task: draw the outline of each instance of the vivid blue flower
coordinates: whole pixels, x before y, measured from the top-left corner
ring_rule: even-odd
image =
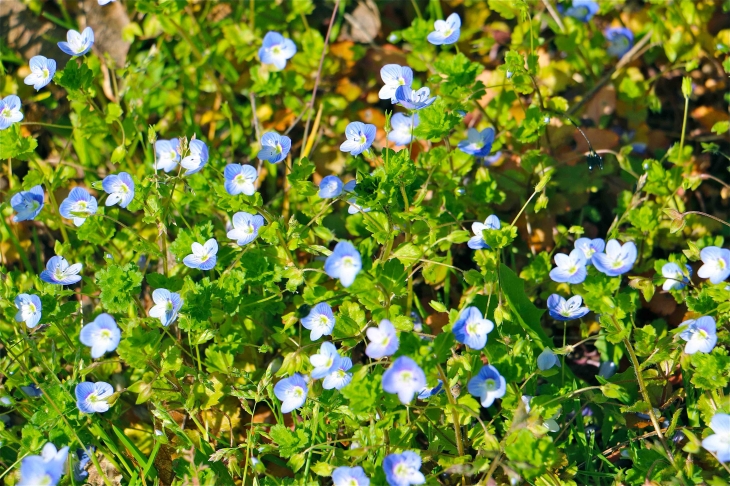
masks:
[[[320,198],[335,198],[339,196],[342,192],[343,188],[343,184],[339,177],[333,175],[329,175],[324,177],[320,183],[319,190],[318,194]]]
[[[418,399],[422,400],[426,400],[431,397],[443,392],[443,381],[439,379],[437,385],[433,387],[424,386],[420,391],[418,395]]]
[[[485,223],[476,222],[472,224],[472,231],[474,235],[468,242],[468,247],[475,250],[484,249],[488,249],[490,248],[483,239],[483,230],[497,230],[501,228],[501,223],[499,219],[496,215],[491,215],[486,218]]]
[[[227,237],[236,241],[239,246],[243,246],[249,244],[257,238],[259,229],[264,225],[264,218],[260,215],[256,214],[256,215],[241,211],[234,214],[232,218],[232,223],[233,229],[227,232]]]
[[[275,396],[282,402],[281,413],[288,413],[303,406],[306,400],[308,392],[308,388],[307,383],[300,373],[296,373],[290,377],[281,380],[275,385],[274,390]]]
[[[476,377],[475,375],[468,383],[468,391],[474,396],[480,398],[481,405],[486,408],[492,405],[495,399],[503,397],[506,392],[506,381],[499,373],[495,367],[491,365],[484,365]]]
[[[384,373],[382,379],[382,387],[385,392],[398,395],[399,400],[404,404],[409,404],[415,395],[419,394],[422,389],[426,386],[426,379],[423,370],[419,367],[417,363],[407,356],[399,356]]]
[[[557,294],[552,294],[547,301],[547,305],[550,316],[559,321],[567,321],[581,318],[591,311],[586,307],[582,306],[582,296],[574,296],[567,300]]]
[[[372,124],[366,124],[359,122],[352,122],[347,125],[345,132],[347,140],[340,145],[340,150],[344,152],[350,152],[352,156],[357,156],[367,150],[372,144],[375,138],[376,132],[376,127]]]
[[[101,184],[104,190],[109,196],[104,204],[110,206],[119,203],[119,207],[126,208],[130,202],[134,199],[135,189],[135,185],[131,175],[126,172],[121,172],[117,175],[113,174],[105,177]]]
[[[322,385],[324,389],[335,389],[339,390],[348,385],[352,378],[352,373],[347,373],[352,367],[352,360],[348,357],[341,357],[336,365],[334,370],[325,377]]]
[[[462,310],[457,320],[453,326],[452,331],[457,341],[466,345],[476,350],[480,350],[486,345],[487,339],[487,334],[493,330],[494,326],[493,322],[488,319],[484,318],[480,310],[476,307],[471,306]]]
[[[569,255],[563,254],[556,254],[554,257],[556,267],[551,270],[549,275],[553,281],[561,283],[565,282],[573,284],[582,283],[585,279],[587,274],[586,267],[586,258],[583,252],[578,249],[574,249]]]
[[[494,140],[495,133],[493,127],[488,127],[480,132],[473,128],[469,128],[466,140],[459,142],[458,147],[462,152],[478,157],[487,157],[491,151]]]
[[[608,28],[604,33],[604,36],[609,43],[609,46],[606,51],[612,56],[621,57],[629,51],[633,47],[634,37],[632,31],[627,28],[621,27],[616,27],[612,28]]]
[[[382,465],[389,486],[408,486],[424,484],[426,481],[425,477],[420,471],[422,461],[417,452],[409,451],[404,451],[403,453],[397,454],[390,454],[384,458]]]
[[[343,287],[347,288],[352,284],[362,267],[361,256],[357,249],[349,241],[342,241],[336,245],[332,254],[328,256],[325,262],[324,269],[325,273],[332,278],[338,278]]]
[[[256,192],[255,183],[258,178],[258,174],[255,168],[251,165],[233,164],[228,164],[225,168],[224,172],[225,184],[225,188],[228,194],[235,196],[242,193],[248,196],[252,196]]]
[[[564,10],[565,15],[572,17],[583,22],[588,22],[599,10],[599,6],[594,0],[573,0],[571,6]],[[559,8],[563,11],[562,7]]]
[[[331,306],[325,302],[321,302],[312,308],[307,316],[301,319],[303,327],[310,330],[310,340],[315,341],[324,335],[331,335],[336,321]]]
[[[385,319],[380,322],[378,327],[371,327],[367,329],[366,333],[370,342],[366,348],[365,354],[372,359],[377,359],[393,355],[399,347],[399,343],[395,328],[389,320]]]
[[[53,78],[56,71],[56,61],[39,55],[31,58],[29,64],[31,70],[31,74],[25,77],[24,82],[27,85],[32,85],[37,91],[49,84]]]
[[[704,316],[694,320],[683,321],[679,326],[686,328],[680,333],[680,337],[687,342],[685,349],[686,354],[694,354],[698,352],[705,353],[710,353],[717,343],[716,327],[716,323],[714,318],[710,316]]]
[[[556,356],[552,350],[548,348],[544,348],[542,352],[537,359],[537,364],[538,368],[542,371],[546,371],[555,366],[561,367],[560,361],[558,357]]]
[[[310,362],[315,369],[311,372],[311,377],[315,379],[323,378],[337,369],[341,358],[335,347],[332,343],[325,341],[320,345],[319,353],[310,356]]]
[[[84,189],[80,187],[74,187],[71,191],[66,199],[64,199],[60,205],[59,210],[60,214],[64,217],[73,220],[75,226],[80,226],[84,223],[86,218],[96,214],[98,205],[97,200]]]
[[[121,331],[113,317],[107,313],[102,313],[93,321],[87,324],[81,329],[79,338],[82,344],[91,348],[91,357],[95,359],[99,358],[108,352],[114,351],[117,347],[120,341],[121,335]]]
[[[411,142],[415,128],[419,125],[419,120],[418,116],[415,112],[412,116],[408,116],[402,113],[395,113],[391,119],[391,126],[392,130],[387,134],[387,139],[395,143],[396,146],[406,146]]]
[[[179,311],[182,307],[184,302],[178,293],[174,293],[164,289],[156,289],[152,295],[153,300],[155,304],[149,311],[149,316],[160,320],[162,325],[166,327],[175,321]]]
[[[637,252],[636,245],[632,242],[627,242],[622,245],[616,240],[612,239],[607,242],[605,253],[597,253],[593,255],[592,260],[594,267],[600,272],[612,277],[621,275],[628,272],[632,269],[637,257]]]
[[[427,87],[423,87],[418,90],[414,90],[409,86],[399,86],[396,90],[395,97],[396,103],[409,110],[418,110],[430,106],[436,99],[436,97],[430,97],[430,89]]]
[[[379,91],[379,99],[389,99],[395,104],[395,91],[400,86],[410,86],[413,80],[413,72],[409,66],[402,66],[395,64],[387,64],[381,68],[380,72],[382,80],[385,84]]]
[[[23,392],[24,393],[28,396],[32,398],[36,398],[41,396],[43,394],[42,393],[40,389],[35,383],[31,383],[30,385],[26,386],[22,386],[20,387]]]
[[[370,479],[365,475],[363,468],[359,466],[350,468],[342,466],[335,469],[332,473],[333,486],[370,486]]]
[[[4,98],[0,98],[0,130],[6,129],[14,123],[21,121],[24,116],[20,110],[21,106],[21,101],[19,97],[15,95],[10,95]]]
[[[83,56],[90,50],[94,43],[94,34],[91,27],[86,27],[81,34],[80,32],[73,30],[69,30],[67,34],[67,42],[59,42],[58,47],[65,53],[72,56]]]
[[[715,413],[712,418],[710,423],[710,427],[715,433],[702,440],[702,446],[707,450],[715,454],[718,460],[723,463],[730,461],[730,415],[722,413]]]
[[[44,204],[44,191],[42,185],[36,185],[29,190],[16,193],[11,199],[11,204],[13,208],[17,213],[13,218],[13,222],[18,222],[35,219],[42,209]]]
[[[109,384],[105,382],[82,382],[77,385],[75,389],[75,393],[77,401],[77,408],[83,413],[101,413],[105,412],[110,408],[108,400],[114,393],[113,387]]]
[[[684,271],[677,263],[669,262],[662,266],[662,276],[666,279],[662,287],[664,291],[675,290],[681,290],[690,282],[690,278],[692,275],[692,269],[689,265],[685,265]]]
[[[602,253],[605,249],[605,241],[600,238],[591,239],[583,237],[576,240],[573,248],[579,249],[583,252],[586,258],[586,264],[592,264],[592,258],[595,253]]]
[[[20,481],[16,483],[16,486],[55,486],[59,481],[63,475],[68,454],[68,447],[64,447],[60,450],[56,449],[55,445],[49,442],[44,447],[40,455],[27,456],[22,459],[20,470]]]
[[[78,263],[71,265],[69,265],[65,258],[58,256],[53,256],[47,263],[46,269],[41,272],[40,278],[47,283],[63,285],[71,285],[80,281],[81,277],[79,273],[82,269],[82,264]]]
[[[263,40],[263,46],[259,49],[258,54],[260,59],[263,64],[272,64],[278,69],[282,69],[286,66],[287,60],[291,58],[296,54],[297,50],[296,46],[292,40],[285,38],[278,32],[268,31]]]
[[[155,143],[156,160],[154,169],[169,172],[177,166],[180,160],[180,143],[178,137],[170,140],[157,140]]]
[[[699,278],[709,278],[711,283],[717,284],[725,280],[730,274],[730,250],[721,248],[714,246],[709,246],[701,249],[700,256],[703,264],[698,271]]]
[[[209,158],[208,146],[200,140],[196,139],[192,139],[189,143],[189,154],[185,157],[184,157],[180,163],[182,167],[186,169],[185,176],[189,176],[202,170],[207,163]]]
[[[280,135],[275,132],[268,132],[261,137],[261,148],[257,155],[258,160],[267,161],[275,164],[284,160],[290,152],[291,146],[291,139],[285,135]]]
[[[13,300],[18,311],[14,319],[18,322],[25,322],[26,326],[31,329],[37,326],[42,316],[42,306],[40,298],[36,295],[32,294],[21,293]]]
[[[434,31],[428,34],[427,41],[434,45],[448,45],[456,43],[458,41],[460,34],[461,21],[459,15],[453,12],[445,21],[441,20],[436,20],[434,23]]]
[[[210,270],[216,265],[217,259],[218,246],[217,241],[213,238],[211,238],[202,245],[196,242],[192,243],[192,254],[188,255],[183,259],[183,263],[188,267],[203,270]]]

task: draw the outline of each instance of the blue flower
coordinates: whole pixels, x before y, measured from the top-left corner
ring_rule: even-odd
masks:
[[[284,160],[290,152],[291,146],[291,139],[285,135],[280,135],[275,132],[268,132],[262,136],[261,143],[261,148],[257,155],[258,160],[267,161],[275,164]]]
[[[180,145],[178,137],[170,140],[157,140],[155,143],[156,160],[154,169],[169,172],[177,166],[180,160]]]
[[[41,396],[43,394],[42,393],[40,389],[35,383],[31,383],[30,385],[26,386],[22,386],[20,387],[23,392],[24,393],[28,396],[32,398],[36,398]]]
[[[537,364],[538,368],[542,371],[546,371],[555,366],[561,367],[560,361],[558,357],[556,356],[552,350],[548,348],[544,348],[542,352],[537,359]]]
[[[385,84],[379,91],[379,99],[389,99],[395,104],[395,92],[399,86],[410,86],[413,80],[413,72],[410,67],[397,65],[398,64],[387,64],[381,68],[380,72],[382,80]]]
[[[370,479],[365,475],[363,468],[359,466],[350,468],[342,466],[335,469],[332,473],[333,486],[370,486]]]
[[[13,218],[13,222],[18,222],[35,219],[42,209],[44,204],[44,191],[42,185],[36,185],[29,190],[16,193],[11,199],[11,204],[13,208],[17,213]]]
[[[723,463],[730,461],[730,415],[722,413],[717,413],[713,415],[710,423],[710,427],[715,433],[702,440],[702,446],[707,450],[715,454],[718,460]]]
[[[594,0],[573,0],[572,5],[565,10],[565,15],[572,17],[583,22],[587,22],[599,11],[599,6]],[[560,7],[561,11],[562,7]]]
[[[636,245],[632,242],[627,242],[621,245],[617,240],[613,239],[608,241],[605,252],[593,254],[592,263],[597,270],[608,276],[618,276],[628,272],[632,269],[637,257],[637,252]]]
[[[318,379],[323,378],[337,369],[341,358],[334,345],[329,342],[323,342],[318,353],[310,356],[310,362],[314,368],[311,374],[311,378]]]
[[[664,291],[675,290],[681,290],[690,282],[690,278],[692,275],[692,269],[689,265],[685,265],[684,271],[678,264],[670,262],[662,266],[662,276],[666,279],[662,287]]]
[[[600,253],[604,251],[605,247],[605,241],[600,238],[591,239],[583,237],[576,240],[574,246],[575,249],[580,249],[584,254],[586,258],[586,264],[592,264],[592,258],[595,253]]]
[[[85,469],[91,460],[90,455],[94,453],[96,447],[90,446],[86,449],[77,449],[76,454],[78,461],[73,466],[73,470],[74,480],[82,483],[88,478],[89,474]]]
[[[40,455],[27,456],[22,460],[20,470],[20,481],[16,483],[16,486],[36,486],[40,485],[51,486],[55,486],[63,476],[69,448],[64,446],[60,451],[56,449],[55,445],[49,442],[44,447]]]
[[[477,376],[473,377],[468,383],[468,391],[474,396],[480,398],[481,405],[486,408],[492,405],[495,399],[503,397],[506,392],[506,381],[499,373],[496,368],[491,365],[484,365]]]
[[[315,341],[324,335],[331,335],[333,329],[335,325],[336,320],[333,314],[331,306],[327,302],[322,302],[313,307],[310,311],[308,315],[301,320],[303,327],[310,330],[310,340]]]
[[[149,316],[160,320],[162,325],[166,327],[176,320],[178,312],[181,308],[184,302],[181,298],[179,294],[171,292],[165,289],[156,289],[152,295],[153,300],[155,304],[149,311]]]
[[[488,167],[493,165],[499,161],[502,157],[502,151],[498,151],[492,155],[486,156],[482,158],[483,165]]]
[[[102,413],[107,411],[110,407],[107,399],[112,396],[114,391],[111,385],[105,382],[82,382],[77,385],[75,389],[75,393],[77,401],[77,407],[83,413]]]
[[[225,184],[225,189],[229,194],[234,196],[242,193],[248,196],[252,196],[256,192],[255,183],[258,178],[258,174],[255,168],[251,165],[233,164],[228,164],[225,168],[224,172]]]
[[[83,56],[90,50],[94,43],[94,34],[91,27],[86,27],[81,34],[80,32],[73,30],[69,30],[67,34],[67,42],[58,42],[58,47],[65,53],[72,56]]]
[[[574,296],[567,300],[557,294],[552,294],[547,301],[547,305],[550,316],[559,321],[567,321],[581,318],[591,311],[586,307],[582,307],[582,297],[578,296]]]
[[[462,152],[478,157],[486,157],[491,151],[494,140],[495,133],[493,127],[488,127],[480,132],[473,128],[469,128],[466,140],[459,142],[458,147]]]
[[[290,377],[281,380],[275,385],[274,390],[275,396],[282,402],[281,413],[288,413],[303,406],[306,400],[308,392],[308,388],[307,383],[300,373],[296,373]]]
[[[606,361],[599,366],[599,370],[598,375],[606,379],[610,379],[617,371],[617,367],[615,363],[611,361]]]
[[[324,269],[325,273],[332,278],[338,278],[343,287],[347,288],[352,284],[362,267],[361,256],[357,249],[349,241],[342,241],[336,245],[332,254],[328,256],[325,262]]]
[[[606,51],[612,56],[621,57],[629,51],[633,47],[634,37],[632,31],[627,28],[621,27],[617,27],[613,28],[609,28],[604,32],[604,36],[609,43],[609,46]]]
[[[427,87],[423,87],[418,90],[414,90],[409,86],[401,86],[396,89],[395,97],[396,103],[409,110],[418,110],[430,106],[436,99],[436,97],[430,97],[430,89]]]
[[[18,322],[25,322],[26,326],[31,329],[37,326],[42,316],[42,306],[40,298],[36,295],[32,294],[21,293],[13,300],[18,311],[14,319]]]
[[[27,85],[32,85],[37,91],[49,84],[53,78],[56,71],[56,61],[39,55],[31,58],[29,65],[31,70],[31,74],[25,77],[24,82]]]
[[[73,220],[75,226],[81,226],[85,221],[85,219],[93,215],[97,212],[97,200],[84,189],[80,187],[74,187],[71,191],[66,199],[60,204],[59,211],[63,217]]]
[[[404,404],[409,404],[412,400],[414,395],[417,395],[426,385],[426,379],[423,370],[419,367],[417,363],[407,356],[399,356],[384,373],[382,379],[382,387],[385,392],[398,395],[399,400]]]
[[[382,465],[387,481],[390,486],[407,486],[424,484],[426,480],[424,476],[420,471],[422,461],[417,452],[409,451],[404,451],[403,453],[397,454],[390,454],[384,458]]]
[[[273,64],[278,69],[282,69],[286,66],[287,60],[291,58],[296,54],[297,50],[296,46],[292,40],[285,38],[278,32],[268,31],[263,40],[263,46],[259,49],[258,54],[260,59],[263,64]]]
[[[87,324],[81,329],[79,338],[82,344],[91,348],[91,357],[95,359],[99,358],[108,352],[114,351],[120,342],[121,332],[114,319],[110,314],[102,313],[93,321]]]
[[[320,198],[335,198],[339,196],[342,192],[343,188],[343,184],[339,177],[332,175],[324,177],[320,183],[319,190],[318,194]]]
[[[392,130],[387,134],[387,139],[395,143],[396,146],[406,146],[411,142],[415,128],[419,125],[419,120],[418,115],[414,113],[411,117],[401,113],[396,113],[391,120],[391,126]]]
[[[352,156],[357,156],[367,150],[372,144],[375,138],[376,132],[376,127],[372,124],[366,124],[359,122],[352,122],[347,125],[345,132],[347,140],[340,145],[340,150],[344,152],[350,152]]]
[[[418,399],[425,400],[442,392],[443,392],[443,381],[439,379],[437,385],[432,388],[425,385],[420,391],[418,395]]]
[[[448,45],[456,43],[458,41],[460,34],[461,21],[459,15],[453,12],[445,21],[441,20],[436,20],[434,23],[434,31],[428,34],[427,41],[434,45]]]
[[[501,223],[499,219],[496,215],[491,215],[486,218],[485,223],[476,222],[472,224],[472,230],[474,235],[468,242],[468,247],[475,250],[484,249],[488,249],[490,248],[483,239],[483,230],[497,230],[501,228]]]
[[[113,174],[105,177],[101,184],[104,190],[109,196],[104,204],[110,206],[119,203],[119,207],[126,208],[133,199],[135,192],[135,185],[133,179],[127,172],[121,172],[117,175]]]
[[[21,106],[21,102],[19,97],[15,95],[10,95],[4,98],[0,98],[0,130],[6,129],[14,123],[21,121],[24,117],[20,110]]]
[[[494,326],[493,322],[484,318],[480,310],[475,307],[471,306],[462,310],[457,320],[453,326],[452,331],[457,341],[466,345],[476,350],[480,350],[486,345],[487,339],[487,334],[493,330]]]
[[[218,246],[217,242],[213,237],[202,244],[195,242],[192,243],[192,254],[188,255],[183,259],[183,263],[188,267],[203,270],[210,270],[216,265],[217,259]]]
[[[685,327],[684,331],[680,333],[680,337],[687,342],[685,349],[686,354],[694,354],[698,352],[705,353],[710,353],[717,343],[716,327],[716,323],[714,318],[710,316],[704,316],[694,320],[689,320],[681,323],[679,327]]]
[[[364,213],[370,212],[373,208],[364,208],[356,203],[357,199],[354,197],[347,200],[348,206],[348,214],[353,215],[361,212]]]
[[[698,271],[699,278],[709,278],[711,283],[717,284],[725,280],[730,274],[730,250],[721,248],[714,246],[709,246],[701,249],[700,256],[703,264]]]
[[[71,265],[69,265],[65,258],[58,256],[53,256],[47,263],[46,269],[41,272],[40,278],[47,283],[63,285],[71,285],[80,281],[81,277],[79,273],[82,269],[82,264],[78,263]]]
[[[573,284],[582,283],[585,279],[587,274],[586,267],[586,258],[583,252],[578,249],[574,249],[569,255],[563,254],[556,254],[554,257],[556,267],[551,270],[549,275],[553,281],[561,283],[567,282]]]
[[[189,154],[180,161],[182,167],[186,169],[185,176],[188,176],[196,173],[203,169],[207,163],[209,158],[208,146],[203,142],[197,139],[191,139],[189,145]]]
[[[232,218],[232,223],[233,229],[227,232],[227,237],[236,241],[239,246],[243,246],[249,244],[257,238],[259,229],[264,225],[264,218],[260,215],[255,215],[242,211],[234,214]]]
[[[383,319],[377,328],[373,327],[368,328],[366,332],[367,336],[370,341],[366,348],[365,354],[372,359],[377,359],[393,355],[399,347],[399,343],[395,328],[389,320]]]
[[[328,374],[324,379],[322,385],[324,389],[335,389],[339,390],[348,385],[352,378],[352,373],[348,373],[352,366],[352,362],[350,358],[346,357],[341,357],[331,373]]]

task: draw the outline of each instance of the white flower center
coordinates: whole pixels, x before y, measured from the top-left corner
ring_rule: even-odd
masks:
[[[348,268],[352,267],[354,264],[354,260],[351,258],[353,257],[344,257],[341,264],[343,267]]]
[[[50,74],[48,69],[46,68],[45,67],[42,71],[43,78],[48,78]]]
[[[11,116],[11,112],[10,108],[7,108],[7,107],[1,111],[0,114],[2,117],[6,117],[6,118]]]
[[[171,311],[174,309],[174,305],[172,301],[171,300],[167,300],[169,301],[166,301],[165,306],[166,311]]]
[[[412,380],[413,376],[411,372],[407,371],[405,371],[400,374],[400,381],[404,383],[408,383]]]
[[[323,315],[319,316],[319,322],[320,326],[328,326],[329,324],[329,318],[326,316]]]
[[[493,391],[497,389],[497,384],[495,380],[490,378],[490,379],[485,380],[485,387],[487,391]]]
[[[101,338],[106,339],[106,340],[111,339],[112,335],[110,330],[105,329],[101,331],[100,336]]]
[[[177,155],[177,153],[173,150],[171,150],[169,154],[170,159],[176,159]]]

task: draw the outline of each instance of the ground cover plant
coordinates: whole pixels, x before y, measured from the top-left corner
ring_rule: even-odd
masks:
[[[372,1],[7,0],[0,5],[0,192],[0,479],[7,485],[249,485],[724,484],[730,479],[730,332],[730,251],[726,243],[730,189],[730,5],[727,1],[455,0]]]

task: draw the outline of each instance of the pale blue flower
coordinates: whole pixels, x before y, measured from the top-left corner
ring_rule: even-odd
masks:
[[[352,122],[347,125],[345,132],[347,140],[340,145],[340,150],[344,152],[350,152],[352,156],[357,156],[367,150],[372,144],[375,138],[376,132],[376,127],[372,124],[366,124],[359,122]]]
[[[341,356],[333,371],[328,374],[324,379],[322,385],[324,389],[335,389],[339,390],[348,385],[351,381],[352,377],[352,373],[347,373],[352,367],[352,362],[350,358]]]
[[[606,51],[612,56],[621,57],[629,51],[633,47],[634,37],[632,31],[627,28],[621,27],[616,27],[612,28],[608,28],[604,33],[604,36],[609,43],[609,46]]]
[[[80,281],[82,277],[78,275],[82,269],[82,264],[78,263],[71,265],[69,265],[66,259],[60,256],[53,256],[47,263],[46,269],[41,272],[40,278],[47,283],[63,285],[71,285]]]
[[[610,379],[617,371],[617,367],[615,363],[611,361],[605,361],[599,366],[599,370],[598,375],[606,379]]]
[[[42,305],[41,300],[36,294],[31,294],[21,293],[15,297],[14,303],[18,311],[14,319],[18,322],[24,322],[28,328],[32,329],[38,325],[42,316]]]
[[[89,477],[89,473],[85,470],[87,466],[91,461],[90,455],[93,454],[96,448],[94,446],[90,446],[85,449],[80,448],[76,450],[76,455],[79,461],[73,464],[73,470],[74,480],[83,484],[88,477]]]
[[[288,413],[303,406],[306,400],[308,392],[307,382],[300,374],[296,373],[290,377],[281,380],[274,386],[274,392],[277,398],[282,402],[281,413]]]
[[[105,177],[102,183],[103,190],[110,196],[106,199],[105,206],[111,206],[118,203],[121,208],[126,208],[130,202],[134,199],[135,189],[135,185],[131,175],[126,172],[121,172],[117,175],[113,174]]]
[[[261,143],[261,148],[257,155],[258,160],[267,161],[275,164],[284,160],[290,152],[291,146],[291,139],[285,135],[280,135],[275,132],[268,132],[262,136]]]
[[[483,231],[488,230],[497,230],[501,228],[501,223],[499,219],[496,215],[491,215],[486,218],[485,223],[475,222],[472,225],[472,231],[474,235],[467,243],[468,247],[475,250],[484,249],[490,249],[489,245],[483,240]]]
[[[37,91],[49,84],[53,78],[56,71],[56,64],[55,60],[47,58],[43,56],[38,55],[31,58],[29,64],[31,74],[25,77],[24,82],[27,85],[32,85]]]
[[[387,64],[381,68],[380,74],[382,79],[385,84],[379,91],[379,99],[389,99],[395,104],[395,92],[399,86],[410,86],[413,80],[413,72],[410,67],[397,65],[398,64]]]
[[[333,486],[370,486],[370,479],[365,475],[363,468],[359,466],[350,468],[343,466],[335,469],[332,473]]]
[[[349,241],[342,241],[336,245],[332,254],[328,256],[325,262],[324,270],[327,275],[332,278],[338,278],[343,287],[347,288],[352,284],[362,267],[361,256],[357,249]]]
[[[372,359],[379,359],[384,357],[393,355],[399,347],[399,343],[395,328],[389,320],[385,319],[380,322],[378,327],[371,327],[367,329],[366,333],[370,343],[366,346],[365,354]]]
[[[324,335],[331,335],[335,325],[336,320],[329,304],[325,302],[321,302],[312,308],[307,316],[301,319],[303,327],[310,330],[310,340],[315,341]]]
[[[168,326],[176,320],[179,311],[182,307],[184,302],[178,293],[174,293],[164,289],[157,289],[152,293],[152,297],[155,304],[149,311],[148,316],[159,319],[163,326]]]
[[[685,264],[684,271],[677,263],[669,262],[662,266],[662,276],[666,279],[662,287],[664,291],[675,290],[680,290],[686,287],[689,282],[693,272],[691,267]]]
[[[486,157],[491,151],[494,140],[495,133],[493,127],[488,127],[480,131],[470,127],[467,133],[467,139],[459,142],[458,147],[462,152],[478,157]]]
[[[583,22],[588,22],[599,10],[599,6],[594,0],[573,0],[571,6],[564,10],[565,15],[572,17]],[[558,9],[563,10],[562,5]]]
[[[13,222],[18,222],[35,219],[42,209],[44,205],[44,191],[42,185],[36,185],[29,190],[16,193],[11,199],[11,204],[13,208],[17,213],[13,218]]]
[[[448,45],[456,43],[458,41],[460,34],[461,21],[459,15],[453,12],[446,20],[436,20],[434,23],[434,31],[427,35],[427,41],[434,45]]]
[[[419,367],[417,363],[407,356],[399,356],[384,373],[382,379],[382,387],[385,392],[398,395],[399,400],[406,405],[410,403],[415,395],[419,394],[422,389],[426,386],[426,379],[423,370]]]
[[[180,143],[178,137],[170,140],[157,140],[155,143],[156,160],[154,169],[169,172],[177,166],[180,160]]]
[[[81,329],[79,338],[82,344],[91,348],[91,357],[95,359],[99,358],[108,352],[114,351],[117,347],[120,341],[121,335],[121,331],[113,317],[107,313],[102,313],[93,321],[87,324]]]
[[[555,366],[561,367],[560,361],[559,359],[552,350],[548,348],[544,348],[542,352],[537,359],[537,364],[538,368],[542,371],[546,371]]]
[[[598,253],[602,253],[605,249],[605,242],[602,238],[598,238],[592,239],[583,237],[575,240],[574,248],[579,249],[583,252],[586,258],[586,264],[592,264],[592,258],[594,254]]]
[[[701,249],[700,256],[703,264],[698,271],[699,278],[709,278],[711,283],[717,284],[725,280],[730,274],[730,250],[721,248],[714,246],[709,246]]]
[[[192,254],[188,255],[183,259],[183,263],[188,267],[203,270],[210,270],[216,265],[217,259],[218,246],[217,242],[213,237],[202,244],[195,242],[192,243]]]
[[[680,333],[680,337],[687,342],[685,349],[686,354],[694,354],[698,352],[705,353],[710,353],[717,343],[716,324],[715,319],[710,316],[704,316],[694,320],[683,321],[679,326],[686,328]]]
[[[405,146],[411,143],[413,137],[413,133],[415,129],[419,124],[418,114],[414,113],[413,116],[408,116],[402,113],[395,113],[391,119],[391,126],[392,130],[387,134],[387,139],[395,143],[396,146]]]
[[[423,87],[417,90],[413,90],[410,86],[399,86],[396,90],[395,97],[396,103],[409,110],[419,110],[429,106],[436,100],[436,97],[430,97],[430,89],[427,87]]]
[[[264,218],[260,215],[256,214],[256,215],[241,211],[234,214],[232,218],[232,223],[233,229],[227,232],[227,237],[236,241],[239,246],[243,246],[249,244],[257,238],[259,229],[264,225]]]
[[[59,207],[59,212],[64,218],[72,219],[75,226],[79,227],[84,223],[86,218],[96,214],[98,207],[97,200],[84,189],[80,187],[74,187],[71,191],[66,199],[63,200]]]
[[[343,188],[343,184],[339,177],[332,175],[324,177],[320,183],[319,190],[318,194],[320,198],[334,198],[339,196],[342,192]]]
[[[244,195],[251,196],[256,193],[255,183],[258,178],[258,174],[255,168],[251,165],[233,164],[228,164],[225,168],[224,172],[225,184],[225,189],[227,193],[234,196],[243,193]]]
[[[83,56],[90,50],[94,43],[94,34],[91,27],[86,27],[81,34],[80,32],[73,30],[69,30],[67,34],[67,42],[59,42],[58,47],[67,54],[73,56]]]
[[[353,215],[361,212],[364,213],[370,212],[373,208],[364,208],[356,203],[357,199],[354,197],[347,200],[348,206],[348,214]]]
[[[551,270],[549,275],[553,281],[561,283],[565,282],[573,284],[582,283],[585,279],[587,274],[586,267],[586,258],[583,252],[578,249],[574,249],[569,255],[563,254],[556,254],[554,257],[556,267]]]
[[[189,154],[185,157],[184,157],[180,163],[182,167],[186,169],[185,176],[188,176],[196,173],[203,169],[209,159],[209,154],[207,145],[203,142],[197,139],[192,139],[189,144]]]
[[[408,486],[424,484],[426,481],[425,476],[419,471],[422,463],[421,459],[417,452],[411,451],[405,451],[399,454],[395,453],[387,455],[384,459],[382,465],[389,486]]]
[[[26,386],[22,386],[20,387],[23,392],[24,393],[28,396],[32,398],[36,398],[41,396],[42,395],[42,391],[40,389],[35,383],[31,383],[30,385]]]
[[[54,444],[48,442],[43,448],[40,455],[27,456],[22,459],[20,470],[20,481],[16,483],[16,486],[55,486],[63,475],[65,471],[65,466],[68,455],[69,447],[64,447],[58,450]]]
[[[591,311],[586,307],[582,306],[582,297],[577,295],[572,297],[566,301],[563,297],[557,294],[551,294],[547,301],[547,305],[550,316],[559,321],[567,321],[581,318]]]
[[[258,54],[260,59],[263,64],[272,64],[278,69],[282,69],[286,66],[287,60],[291,58],[296,54],[297,50],[296,46],[292,40],[285,38],[277,32],[269,31],[264,37],[263,42],[263,46],[259,49]]]
[[[443,381],[439,379],[436,386],[432,387],[424,386],[420,391],[418,395],[418,399],[422,400],[426,400],[431,397],[443,392]]]
[[[487,339],[487,334],[493,330],[494,326],[493,322],[488,319],[484,318],[480,310],[475,307],[471,306],[462,310],[457,320],[453,326],[452,331],[457,341],[466,345],[476,350],[480,350],[486,345]]]
[[[101,413],[106,412],[109,408],[108,399],[113,395],[114,391],[112,386],[105,382],[82,382],[77,385],[75,389],[75,393],[77,401],[77,407],[83,413]]]
[[[0,98],[0,130],[6,129],[14,123],[21,121],[24,116],[20,110],[21,106],[21,101],[19,97],[15,95],[10,95],[4,98]]]
[[[495,399],[503,397],[506,392],[506,381],[499,373],[495,367],[491,365],[484,365],[481,369],[477,376],[473,377],[468,383],[468,391],[474,396],[479,398],[482,406],[486,408],[492,405]]]
[[[712,418],[710,423],[710,427],[715,433],[702,440],[702,446],[707,450],[715,454],[720,462],[724,463],[730,461],[730,415],[722,413],[715,413]]]
[[[341,358],[335,347],[332,343],[325,341],[320,345],[319,353],[310,356],[310,362],[315,369],[311,372],[311,377],[315,379],[323,378],[337,369]]]
[[[607,242],[605,252],[597,253],[593,255],[592,262],[595,268],[602,273],[608,276],[618,276],[628,272],[632,269],[637,257],[637,250],[636,245],[632,242],[627,242],[622,245],[617,240],[613,239]]]

